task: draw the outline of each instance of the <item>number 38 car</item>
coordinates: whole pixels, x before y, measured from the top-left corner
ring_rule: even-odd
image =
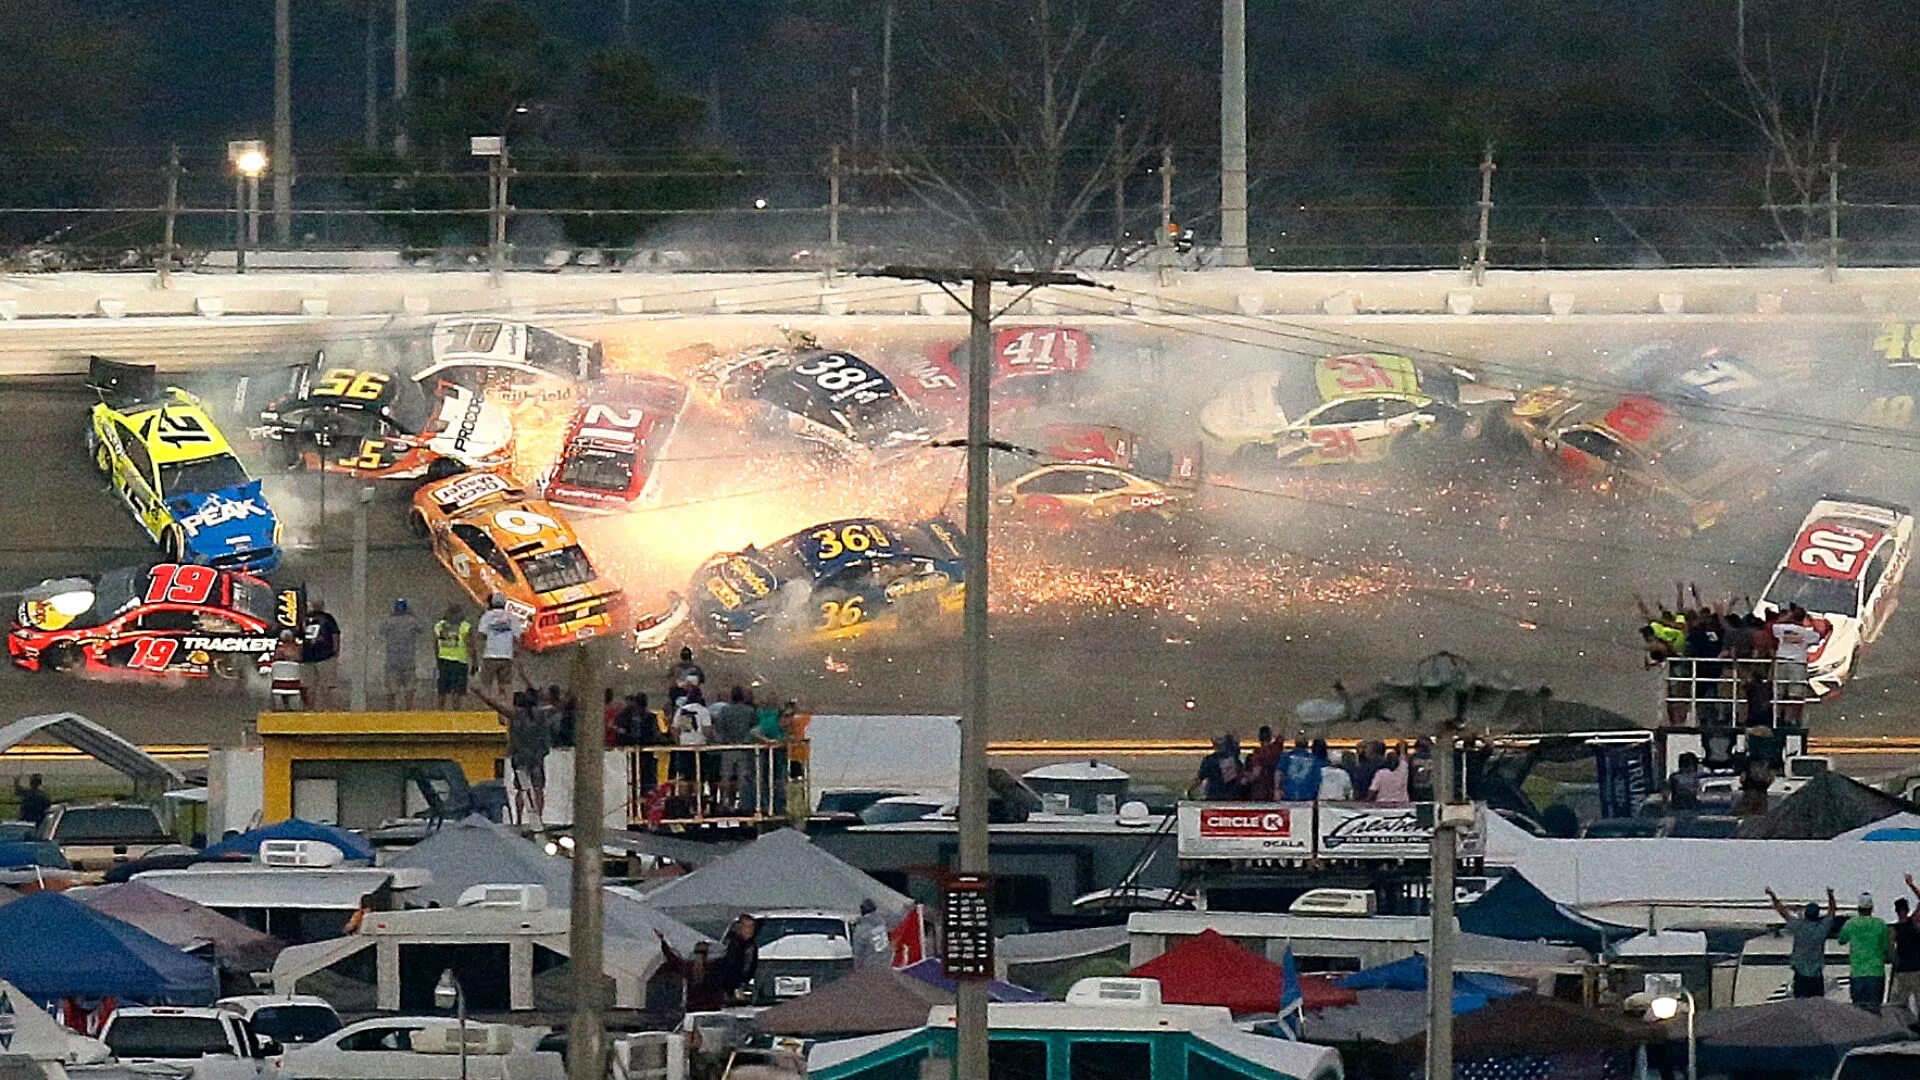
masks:
[[[282,444],[287,463],[300,468],[346,474],[365,479],[409,479],[510,465],[514,441],[510,415],[503,406],[485,399],[480,392],[440,379],[429,387],[386,371],[326,365],[323,356],[319,363],[294,369],[289,393],[262,410],[256,435]]]
[[[754,547],[714,556],[695,573],[692,584],[694,618],[701,629],[720,648],[742,648],[756,637],[834,641],[871,630],[923,624],[944,611],[957,610],[964,598],[963,542],[959,531],[944,518],[916,524],[861,518],[828,522],[803,530],[762,549]]]
[[[414,495],[411,518],[415,531],[428,537],[434,554],[478,605],[485,606],[496,591],[506,596],[508,609],[526,621],[522,644],[536,651],[612,632],[624,612],[623,592],[598,574],[569,525],[550,504],[532,499],[497,473],[473,472],[423,485]]]
[[[150,567],[122,568],[95,575],[48,580],[25,591],[7,642],[13,663],[27,670],[105,672],[202,677],[212,674],[233,677],[268,660],[281,630],[299,628],[303,614],[299,589],[274,590],[266,581],[250,574],[197,565],[168,563]]]
[[[926,443],[931,434],[918,406],[900,393],[894,382],[867,362],[848,352],[821,348],[811,335],[792,331],[789,346],[759,349],[706,364],[696,371],[696,381],[716,394],[722,403],[746,406],[765,427],[822,447],[839,458],[864,463]]]
[[[996,478],[997,500],[1018,512],[1057,518],[1063,525],[1077,518],[1103,519],[1142,514],[1165,516],[1173,506],[1191,497],[1199,484],[1199,447],[1176,450],[1154,444],[1123,428],[1097,425],[1050,425],[1043,430],[1044,461],[1037,462],[1005,454],[994,459],[1000,473]]]
[[[93,407],[87,442],[95,464],[144,529],[171,561],[202,563],[222,568],[270,571],[279,563],[279,524],[256,479],[251,478],[197,398],[175,387],[156,393],[154,367],[94,359],[90,360],[89,381],[103,399]]]
[[[1809,686],[1822,696],[1838,688],[1853,670],[1860,649],[1878,639],[1897,604],[1896,594],[1910,558],[1914,520],[1906,506],[1858,496],[1829,495],[1813,504],[1755,609],[1764,616],[1796,604],[1810,613],[1823,640],[1809,655]]]
[[[1467,434],[1471,419],[1462,404],[1462,383],[1471,381],[1465,371],[1421,367],[1405,356],[1371,353],[1318,358],[1309,372],[1297,368],[1260,373],[1242,380],[1201,409],[1201,430],[1213,443],[1244,461],[1275,461],[1288,467],[1382,461],[1406,436],[1436,428],[1455,435]]]

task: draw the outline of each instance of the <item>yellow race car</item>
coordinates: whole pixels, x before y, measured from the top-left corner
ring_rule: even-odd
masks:
[[[1210,442],[1239,460],[1295,466],[1376,462],[1388,456],[1403,437],[1431,430],[1469,437],[1475,425],[1462,403],[1462,385],[1473,380],[1462,370],[1422,367],[1404,355],[1365,353],[1318,358],[1311,363],[1247,376],[1202,408],[1199,425]]]

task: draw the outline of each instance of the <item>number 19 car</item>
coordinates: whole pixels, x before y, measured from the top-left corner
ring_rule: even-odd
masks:
[[[1769,583],[1755,612],[1766,616],[1796,603],[1810,614],[1823,639],[1808,657],[1809,687],[1823,696],[1838,688],[1852,674],[1860,649],[1878,639],[1897,605],[1897,591],[1909,562],[1914,521],[1906,506],[1858,496],[1829,495],[1814,503]]]
[[[276,590],[265,581],[250,574],[197,565],[168,563],[149,567],[122,568],[95,575],[48,580],[25,591],[8,638],[9,653],[17,667],[42,671],[126,672],[146,676],[236,676],[270,657],[280,631],[299,628],[302,614],[299,589]]]

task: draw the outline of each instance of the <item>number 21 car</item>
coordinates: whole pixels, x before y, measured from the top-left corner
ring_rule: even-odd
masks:
[[[527,621],[521,642],[534,652],[612,632],[624,613],[622,590],[598,574],[570,526],[549,503],[532,499],[497,473],[474,472],[424,484],[414,495],[411,519],[416,531],[428,537],[434,554],[475,602],[484,607],[496,591],[506,596],[508,609]]]
[[[1421,367],[1405,356],[1377,353],[1320,357],[1307,370],[1297,367],[1265,372],[1242,379],[1200,410],[1201,431],[1216,446],[1243,461],[1299,466],[1377,462],[1387,457],[1404,437],[1433,429],[1462,436],[1472,421],[1462,405],[1462,384],[1471,380],[1464,371]]]
[[[1897,604],[1897,593],[1910,557],[1914,520],[1906,506],[1858,496],[1830,494],[1816,502],[1802,523],[1755,609],[1763,617],[1797,603],[1811,615],[1823,639],[1808,657],[1809,686],[1816,694],[1825,695],[1837,689],[1853,672],[1860,649],[1878,639]]]
[[[688,401],[684,385],[658,377],[630,376],[597,389],[577,408],[565,434],[559,460],[545,486],[544,494],[551,503],[587,513],[625,510],[651,497],[657,486],[657,465],[678,425]]]
[[[25,591],[8,638],[9,654],[17,667],[42,671],[126,672],[147,676],[237,676],[269,658],[281,630],[299,628],[302,614],[299,589],[276,590],[258,576],[197,565],[167,563],[45,581]]]

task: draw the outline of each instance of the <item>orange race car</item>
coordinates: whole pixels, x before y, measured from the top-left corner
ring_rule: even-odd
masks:
[[[493,472],[471,472],[423,485],[414,496],[411,518],[416,531],[429,538],[434,553],[476,602],[484,606],[495,591],[506,595],[508,609],[527,621],[521,642],[530,650],[541,650],[608,633],[621,624],[624,605],[622,591],[597,573],[568,523],[546,502],[530,498],[506,478]]]

